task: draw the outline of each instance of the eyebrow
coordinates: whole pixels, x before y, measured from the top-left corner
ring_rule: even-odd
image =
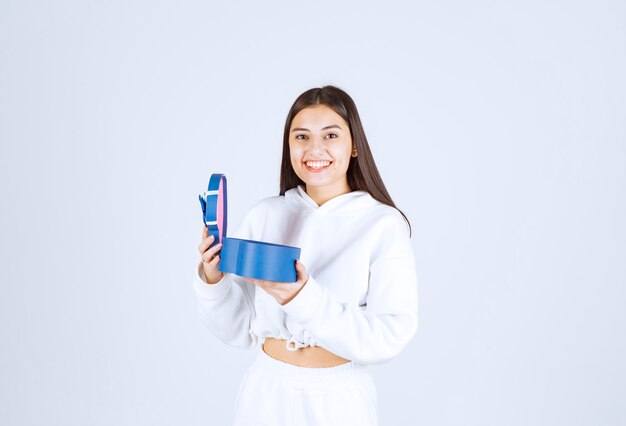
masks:
[[[336,129],[344,130],[338,125],[334,124],[325,127],[321,129],[322,131],[325,130],[333,128],[338,128]],[[295,128],[290,132],[303,131],[310,131],[309,129],[303,128]]]

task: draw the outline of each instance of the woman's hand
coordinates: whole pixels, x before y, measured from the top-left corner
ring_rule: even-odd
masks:
[[[248,278],[247,280],[257,285],[273,297],[280,305],[284,305],[293,299],[305,285],[308,280],[308,274],[303,264],[297,259],[295,265],[297,276],[297,281],[291,283],[259,280]]]
[[[213,243],[214,237],[212,236],[208,236],[208,230],[206,226],[203,227],[202,241],[198,248],[202,258],[204,274],[205,274],[207,284],[214,284],[220,281],[224,274],[219,271],[219,264],[220,258],[216,253],[221,249],[222,245],[221,243],[216,244],[215,246],[209,249],[209,246]]]

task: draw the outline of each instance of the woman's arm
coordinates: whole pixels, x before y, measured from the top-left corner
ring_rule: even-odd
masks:
[[[370,281],[366,307],[362,308],[337,301],[327,289],[310,276],[306,284],[291,301],[282,306],[283,311],[306,328],[319,345],[342,357],[359,363],[370,364],[383,363],[398,355],[414,335],[417,329],[417,287],[414,260],[412,256],[382,259],[373,264],[370,269]]]
[[[417,314],[418,308],[417,279],[413,251],[407,227],[401,215],[394,209],[387,214],[376,218],[377,233],[370,238],[371,246],[366,298],[363,306],[338,300],[329,288],[341,286],[341,281],[327,286],[322,282],[318,282],[314,276],[309,276],[304,286],[289,300],[281,306],[284,312],[308,331],[317,344],[344,358],[366,364],[382,363],[398,355],[416,333],[418,322]],[[347,263],[343,272],[349,275],[351,266]],[[326,274],[323,280],[340,278]]]
[[[243,348],[250,348],[257,345],[258,337],[250,332],[251,323],[255,316],[254,299],[255,286],[232,274],[219,272],[219,257],[214,255],[219,246],[209,247],[212,240],[207,234],[206,226],[203,230],[202,241],[199,247],[200,253],[207,263],[199,262],[196,271],[193,282],[194,289],[197,296],[199,315],[205,326],[221,341],[231,346]],[[254,220],[260,216],[258,207],[250,210],[235,233],[238,238],[251,238]],[[207,280],[206,271],[212,279]]]
[[[207,284],[205,280],[202,262],[199,262],[194,279],[194,288],[197,296],[199,316],[204,325],[221,341],[231,346],[242,348],[250,348],[256,346],[258,337],[250,333],[250,324],[255,315],[254,302],[254,285],[245,282],[236,276],[226,273],[220,281],[214,284]]]

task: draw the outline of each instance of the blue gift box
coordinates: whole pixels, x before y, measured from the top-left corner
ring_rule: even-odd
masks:
[[[212,174],[209,181],[208,190],[199,196],[203,214],[203,221],[208,230],[208,235],[213,235],[215,239],[212,245],[222,242],[219,270],[245,277],[270,281],[287,282],[295,282],[297,278],[295,267],[295,261],[300,258],[301,248],[256,241],[232,238],[226,237],[227,225],[227,202],[226,177],[222,174]]]

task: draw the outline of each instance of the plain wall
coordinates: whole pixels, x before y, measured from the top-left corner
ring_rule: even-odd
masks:
[[[229,179],[229,221],[234,227],[254,202],[277,193],[283,122],[292,101],[305,89],[330,83],[346,89],[357,103],[379,169],[394,200],[411,220],[419,280],[420,326],[416,337],[399,357],[373,369],[379,392],[382,425],[477,426],[626,425],[626,317],[626,132],[625,83],[626,6],[621,1],[562,1],[284,2],[119,1],[105,2],[0,0],[0,425],[228,425],[239,382],[256,353],[224,346],[199,323],[192,283],[202,224],[197,194],[205,189],[211,172],[225,172]]]

